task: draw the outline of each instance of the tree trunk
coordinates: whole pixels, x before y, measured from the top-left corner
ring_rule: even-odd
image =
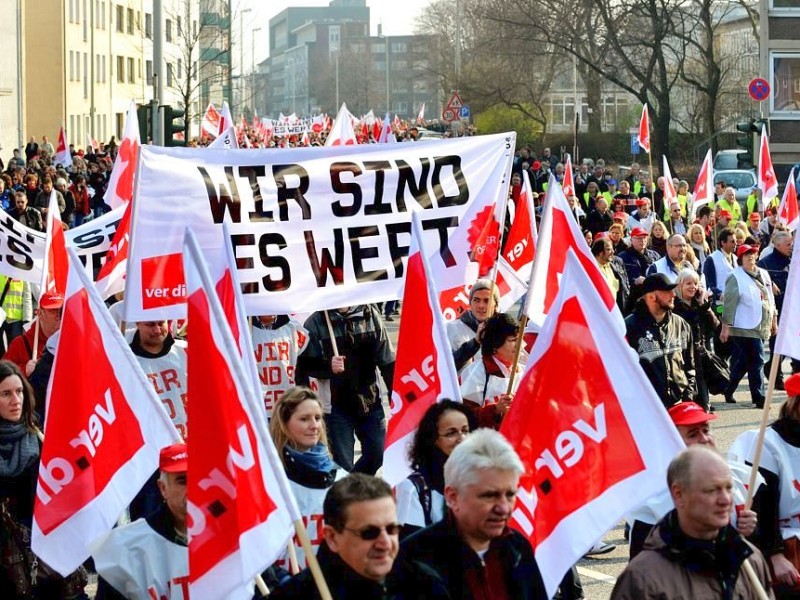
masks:
[[[586,73],[581,75],[586,83],[587,95],[587,101],[589,110],[588,119],[588,129],[589,133],[601,133],[603,120],[602,93],[602,81],[599,73],[596,70],[585,68]]]

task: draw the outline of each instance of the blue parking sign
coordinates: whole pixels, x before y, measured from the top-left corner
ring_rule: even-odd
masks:
[[[638,138],[638,133],[631,133],[631,138],[630,142],[631,152],[632,155],[639,155],[640,149]]]
[[[460,109],[460,119],[469,119],[470,117],[470,107],[467,105],[463,105]]]

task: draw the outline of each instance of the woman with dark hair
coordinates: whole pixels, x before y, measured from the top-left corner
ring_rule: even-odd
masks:
[[[34,411],[35,405],[33,391],[17,365],[3,359],[0,363],[0,553],[3,559],[0,563],[0,598],[84,598],[83,589],[87,582],[86,573],[82,568],[66,578],[46,575],[33,554],[30,545],[30,538],[40,459],[41,444]],[[18,560],[7,562],[6,557],[15,554]]]
[[[403,525],[402,535],[405,536],[419,528],[425,527],[442,519],[445,513],[443,465],[455,447],[469,434],[471,414],[464,404],[445,399],[429,407],[420,421],[408,454],[410,464],[414,472],[396,487],[396,495],[398,522]]]
[[[308,534],[313,546],[317,547],[322,538],[322,526],[323,502],[328,490],[336,480],[346,476],[347,472],[334,463],[329,451],[321,401],[311,389],[297,386],[291,389],[281,396],[273,408],[269,426],[271,435],[281,459],[302,516],[307,525]],[[302,548],[298,547],[296,551],[300,570],[306,566]]]
[[[509,407],[523,368],[524,360],[520,360],[517,365],[513,365],[518,325],[515,319],[506,313],[498,313],[486,320],[481,347],[482,360],[474,362],[467,367],[462,374],[461,394],[466,406],[471,410],[479,427],[499,428],[501,422]],[[515,386],[511,394],[507,393],[509,376],[512,369],[516,369]]]

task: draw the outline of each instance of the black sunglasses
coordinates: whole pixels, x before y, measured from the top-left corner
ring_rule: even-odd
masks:
[[[394,536],[399,534],[401,524],[393,523],[387,525],[384,527],[380,527],[373,525],[368,526],[360,530],[353,529],[345,527],[344,529],[366,541],[372,541],[378,538],[384,529],[389,536]]]

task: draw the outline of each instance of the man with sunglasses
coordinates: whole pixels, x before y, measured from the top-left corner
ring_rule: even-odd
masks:
[[[378,600],[443,599],[451,597],[435,572],[423,564],[412,561],[397,562],[399,525],[397,521],[396,507],[390,486],[379,478],[359,473],[354,473],[336,482],[329,490],[323,505],[324,539],[317,556],[321,569],[332,595],[337,600]],[[308,600],[321,598],[309,569],[305,569],[272,592],[270,597],[277,600],[287,598]]]

